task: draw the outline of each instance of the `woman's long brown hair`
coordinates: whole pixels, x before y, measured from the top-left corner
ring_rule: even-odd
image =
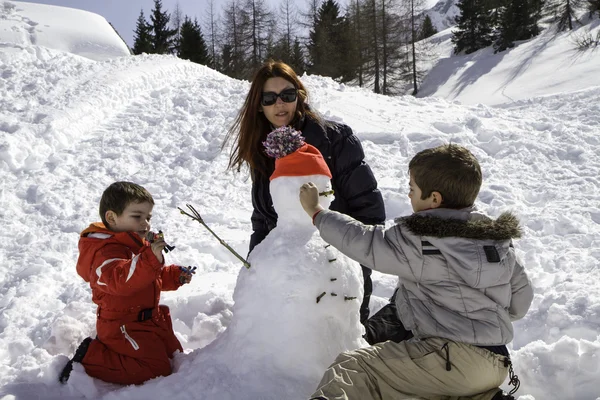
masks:
[[[229,159],[228,170],[233,169],[239,172],[245,163],[249,166],[251,171],[258,171],[266,174],[269,165],[275,162],[265,154],[262,142],[271,130],[271,126],[264,113],[260,112],[262,92],[265,83],[269,78],[280,77],[293,84],[298,91],[298,100],[295,115],[290,125],[297,123],[303,117],[320,121],[320,117],[313,111],[308,108],[307,103],[308,95],[306,89],[293,69],[284,62],[269,60],[262,65],[254,75],[249,92],[241,109],[232,126],[229,130],[222,145],[222,150],[231,139],[235,140]]]

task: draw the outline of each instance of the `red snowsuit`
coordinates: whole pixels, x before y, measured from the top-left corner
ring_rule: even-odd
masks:
[[[140,384],[150,379],[171,374],[170,358],[176,350],[184,351],[173,331],[169,308],[159,304],[161,290],[176,290],[181,286],[179,279],[181,272],[177,266],[163,266],[154,255],[148,242],[132,232],[113,232],[106,229],[102,223],[93,223],[81,233],[79,244],[80,255],[77,264],[77,273],[90,284],[94,301],[97,305],[97,338],[92,340],[82,362],[87,374],[105,381],[122,384]]]

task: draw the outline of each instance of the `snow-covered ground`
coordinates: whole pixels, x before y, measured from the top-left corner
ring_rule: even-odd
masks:
[[[464,56],[453,56],[452,27],[440,32],[429,39],[434,44],[435,52],[439,58],[422,83],[418,97],[441,97],[450,101],[457,100],[464,104],[473,104],[500,105],[530,98],[591,88],[600,85],[600,48],[592,48],[585,51],[577,50],[576,39],[589,35],[595,38],[600,31],[600,20],[596,19],[583,26],[578,26],[573,31],[557,33],[555,27],[547,27],[538,37],[520,44],[514,48],[494,54],[492,47]],[[587,16],[582,16],[582,21],[587,22]]]
[[[70,8],[23,2],[0,1],[0,48],[4,52],[14,49],[32,51],[39,48],[47,47],[78,55],[99,61],[130,54],[127,46],[102,16],[86,11]]]
[[[207,68],[167,56],[127,56],[96,61],[64,50],[65,31],[44,35],[45,43],[9,40],[13,32],[23,32],[44,10],[31,5],[32,15],[20,10],[22,2],[0,2],[0,234],[0,399],[216,399],[220,395],[206,392],[200,350],[225,330],[232,318],[232,295],[238,275],[248,271],[202,227],[177,211],[188,202],[199,210],[210,227],[242,254],[246,253],[251,227],[250,181],[247,175],[226,172],[228,151],[220,151],[222,140],[244,99],[249,83],[234,80]],[[527,79],[511,70],[469,68],[468,102],[489,104],[465,105],[440,98],[384,97],[315,76],[302,77],[310,92],[311,104],[327,118],[347,122],[358,133],[384,196],[388,218],[409,213],[407,163],[417,151],[449,141],[465,145],[480,159],[485,181],[477,205],[492,216],[511,209],[520,217],[525,235],[515,244],[535,286],[535,299],[529,314],[515,325],[515,339],[510,347],[521,382],[520,399],[600,399],[600,94],[598,64],[588,60],[585,69],[560,57],[543,57],[543,68],[530,53],[545,42],[542,36],[503,55],[477,54],[486,66],[485,56],[511,58]],[[87,378],[77,366],[67,386],[57,383],[57,375],[82,338],[94,334],[95,312],[88,285],[75,273],[78,233],[91,222],[98,220],[97,207],[102,190],[115,180],[132,180],[148,188],[155,197],[153,228],[163,230],[176,249],[165,256],[168,262],[199,266],[192,284],[163,295],[163,302],[171,307],[175,330],[186,352],[175,359],[175,374],[139,386],[117,387]],[[396,277],[374,273],[374,310],[381,306],[395,287]],[[509,85],[506,92],[515,100],[496,107],[491,91],[508,81],[519,81],[522,88]],[[111,30],[89,30],[72,39],[89,35],[91,44],[118,42]],[[225,372],[212,387],[235,384]],[[566,79],[559,85],[548,76],[559,69]],[[568,39],[556,38],[539,55]],[[592,52],[579,55],[580,60],[598,55]],[[455,58],[456,64],[470,60],[470,56]],[[267,373],[263,381],[254,384],[271,385]],[[569,54],[565,48],[552,54]]]
[[[460,10],[457,6],[458,0],[441,0],[433,4],[428,4],[427,11],[423,14],[429,15],[433,25],[438,32],[447,29],[455,24],[455,17],[460,14]]]

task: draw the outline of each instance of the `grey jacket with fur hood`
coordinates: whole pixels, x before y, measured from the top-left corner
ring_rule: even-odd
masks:
[[[524,268],[517,261],[511,239],[520,237],[519,223],[514,215],[506,213],[494,220],[470,208],[459,210],[437,208],[423,211],[395,220],[395,225],[388,229],[380,225],[368,226],[335,211],[324,210],[315,217],[315,224],[324,240],[363,265],[382,272],[399,276],[399,290],[396,301],[399,316],[406,328],[412,331],[416,338],[439,337],[470,344],[485,346],[509,344],[513,337],[512,321],[522,318],[528,310],[533,298],[533,290]]]

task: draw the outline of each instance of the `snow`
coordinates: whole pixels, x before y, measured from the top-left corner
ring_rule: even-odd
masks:
[[[249,84],[170,56],[107,56],[107,47],[98,46],[97,57],[85,56],[64,45],[88,36],[90,43],[118,43],[111,29],[88,29],[79,23],[76,37],[64,32],[44,42],[17,41],[15,32],[27,32],[29,22],[50,14],[65,28],[81,21],[61,13],[67,9],[30,4],[3,1],[0,12],[0,225],[0,399],[139,399],[143,398],[212,399],[220,397],[219,389],[247,384],[233,379],[239,365],[221,364],[217,375],[202,357],[225,336],[238,308],[252,300],[252,293],[245,293],[243,302],[234,304],[235,285],[253,274],[197,223],[180,214],[178,208],[193,203],[209,226],[241,254],[246,255],[251,231],[250,180],[247,173],[226,172],[229,149],[221,150],[222,141],[244,100]],[[423,86],[434,96],[423,98],[382,96],[315,76],[303,76],[313,106],[327,118],[348,123],[360,137],[369,163],[380,185],[389,219],[409,213],[407,163],[419,150],[449,142],[465,145],[480,159],[485,180],[476,206],[494,217],[509,209],[519,216],[525,236],[514,244],[535,286],[535,299],[529,314],[515,325],[515,339],[509,347],[521,382],[520,399],[600,399],[600,93],[598,51],[573,52],[568,33],[551,40],[544,35],[497,56],[485,51],[446,60],[461,77],[436,66]],[[175,374],[136,386],[120,387],[89,378],[77,363],[68,385],[59,385],[56,377],[83,337],[95,335],[95,310],[88,285],[75,273],[78,233],[98,218],[97,210],[101,192],[115,180],[132,180],[146,187],[155,197],[153,230],[163,229],[168,242],[177,248],[166,255],[167,262],[199,266],[192,283],[161,297],[172,313],[175,330],[186,352],[175,357]],[[373,312],[383,305],[396,284],[396,277],[374,273]],[[253,387],[269,388],[275,385],[267,370],[255,365]],[[262,306],[266,315],[277,314],[282,305],[272,301]],[[308,312],[292,321],[299,330],[309,325]],[[248,341],[269,339],[267,330],[258,330]],[[294,367],[308,371],[311,367],[304,361]],[[597,20],[583,29],[599,30]],[[304,350],[290,342],[290,351]]]
[[[331,190],[330,178],[321,174],[301,177],[283,176],[272,180],[270,188],[276,212],[285,218],[278,218],[278,224],[262,242],[254,248],[248,259],[252,267],[240,270],[233,296],[232,317],[226,331],[208,346],[195,352],[193,365],[204,371],[200,376],[189,374],[188,379],[205,392],[217,394],[219,399],[281,399],[308,398],[319,383],[324,371],[335,359],[339,353],[368,345],[362,338],[364,330],[359,320],[359,311],[363,293],[362,274],[360,266],[323,241],[298,201],[300,186],[307,181],[315,182],[320,191]],[[321,205],[328,208],[334,197],[321,198]],[[225,373],[229,377],[224,383],[222,377]],[[263,384],[267,376],[270,384]]]
[[[432,5],[424,7],[428,10],[423,14],[429,15],[433,25],[438,32],[446,29],[454,25],[455,25],[455,17],[460,15],[460,10],[457,6],[458,0],[441,0]]]
[[[24,2],[8,1],[0,1],[0,48],[28,49],[32,50],[36,46],[54,49],[78,55],[99,61],[120,56],[128,56],[130,52],[126,44],[102,16],[93,13],[77,9]]]
[[[593,47],[585,51],[578,50],[576,44],[577,39],[589,35],[595,38],[600,31],[600,20],[596,19],[569,32],[557,33],[555,28],[547,28],[535,39],[523,42],[514,48],[494,54],[494,50],[490,47],[465,56],[453,57],[452,28],[448,28],[431,37],[430,41],[435,44],[435,48],[439,58],[422,83],[418,97],[440,97],[450,100],[457,100],[464,104],[473,104],[500,105],[530,98],[585,89],[600,85],[600,75],[598,71],[600,63],[600,51]],[[582,17],[584,21],[588,18]]]

